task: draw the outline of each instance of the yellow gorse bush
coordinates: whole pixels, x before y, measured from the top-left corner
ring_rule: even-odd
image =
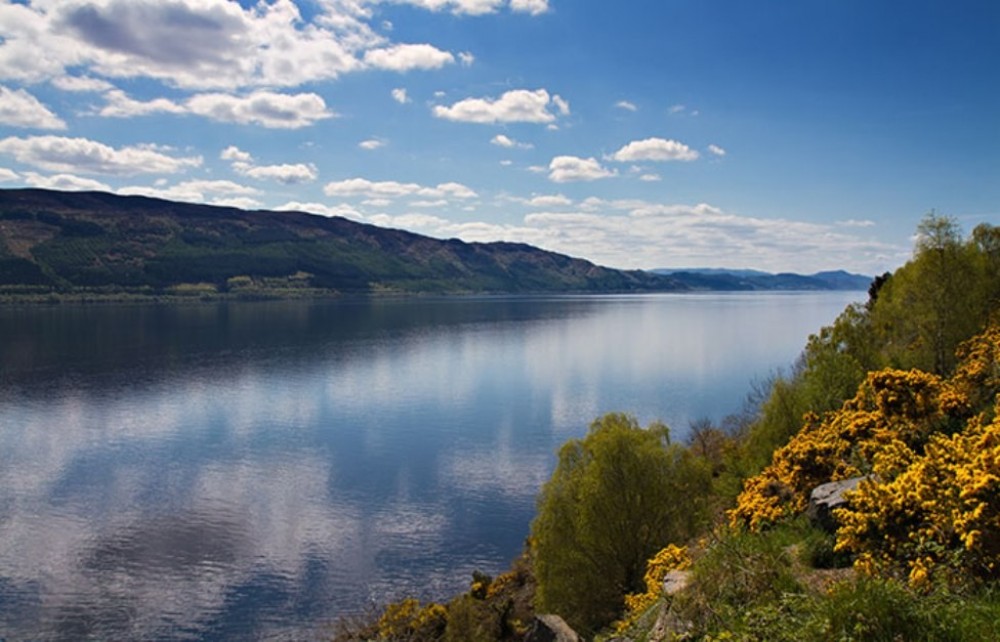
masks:
[[[1000,423],[997,419],[997,394],[1000,390],[1000,327],[994,326],[958,348],[959,364],[950,380],[919,371],[880,370],[869,374],[853,399],[825,417],[807,416],[802,430],[784,447],[775,452],[772,462],[761,474],[747,481],[735,507],[729,514],[731,522],[755,530],[804,511],[811,489],[824,482],[864,475],[868,477],[848,496],[850,507],[835,511],[838,520],[837,549],[856,554],[856,567],[862,572],[906,578],[914,588],[929,588],[940,583],[957,584],[972,578],[1000,578]]]
[[[668,572],[687,569],[691,562],[690,556],[687,548],[671,544],[660,551],[648,561],[646,572],[644,576],[645,592],[625,595],[626,614],[622,619],[615,623],[615,629],[621,633],[634,623],[637,618],[658,600],[663,593],[663,584]]]

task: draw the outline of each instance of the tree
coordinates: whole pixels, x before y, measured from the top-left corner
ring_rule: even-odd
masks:
[[[958,344],[983,328],[988,308],[985,298],[986,291],[979,253],[974,242],[964,243],[956,220],[930,212],[918,226],[917,240],[913,259],[897,271],[881,290],[872,311],[873,326],[884,346],[888,365],[901,368],[914,367],[939,374],[948,374],[955,365],[954,351]]]
[[[683,542],[694,534],[704,519],[711,476],[707,466],[681,446],[670,443],[668,428],[656,422],[643,430],[633,417],[621,414],[607,414],[594,422],[584,440],[571,440],[560,449],[557,467],[540,494],[538,516],[532,526],[538,592],[536,600],[538,611],[558,613],[579,631],[591,632],[611,622],[623,611],[625,594],[642,591],[647,560],[668,544]]]

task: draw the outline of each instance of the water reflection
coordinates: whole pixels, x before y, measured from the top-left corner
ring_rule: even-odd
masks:
[[[735,411],[750,379],[791,361],[810,331],[831,320],[854,295],[425,300],[339,303],[303,302],[178,307],[160,306],[0,309],[0,638],[81,639],[239,639],[322,636],[337,613],[406,593],[438,598],[464,588],[473,569],[497,572],[518,552],[533,512],[534,496],[551,469],[555,448],[601,412],[623,409],[671,423],[679,434],[689,419]]]

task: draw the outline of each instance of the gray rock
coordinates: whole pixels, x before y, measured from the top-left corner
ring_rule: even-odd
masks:
[[[850,479],[826,483],[818,486],[811,491],[807,514],[811,521],[829,532],[834,532],[837,527],[832,511],[836,508],[848,505],[843,493],[855,489],[862,480],[868,477],[856,477]]]
[[[525,637],[523,642],[582,642],[580,636],[568,626],[560,616],[552,614],[542,614],[535,617],[531,627]]]
[[[663,595],[673,595],[687,587],[689,580],[689,572],[681,570],[674,570],[666,573],[663,579]]]

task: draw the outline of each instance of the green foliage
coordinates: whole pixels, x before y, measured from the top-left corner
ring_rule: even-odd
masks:
[[[717,535],[704,552],[691,566],[691,579],[687,589],[675,598],[675,605],[683,620],[689,622],[696,632],[731,631],[743,629],[742,621],[748,611],[768,605],[778,604],[785,595],[800,593],[803,589],[792,571],[792,562],[786,550],[786,532],[753,533],[728,531]]]
[[[943,592],[927,596],[916,594],[897,581],[885,579],[859,578],[834,586],[828,595],[813,599],[806,606],[807,615],[798,633],[800,637],[787,639],[880,641],[891,642],[902,640],[917,642],[976,642],[995,638],[1000,617],[1000,603],[995,594],[965,595]]]
[[[535,545],[535,571],[538,582],[537,608],[560,614],[579,631],[591,632],[613,621],[623,610],[625,594],[642,592],[647,560],[668,544],[684,542],[704,524],[711,470],[684,448],[670,443],[667,427],[656,423],[643,430],[632,417],[612,413],[594,421],[586,438],[569,442],[560,449],[558,466],[541,491],[537,517],[531,528]]]
[[[954,354],[957,345],[982,328],[989,315],[992,297],[997,291],[999,274],[993,253],[996,228],[980,226],[977,233],[967,242],[963,242],[960,229],[954,219],[930,213],[924,218],[918,229],[918,238],[913,259],[892,276],[882,289],[872,311],[872,325],[883,351],[884,365],[900,368],[916,368],[941,375],[950,373],[955,364]]]

